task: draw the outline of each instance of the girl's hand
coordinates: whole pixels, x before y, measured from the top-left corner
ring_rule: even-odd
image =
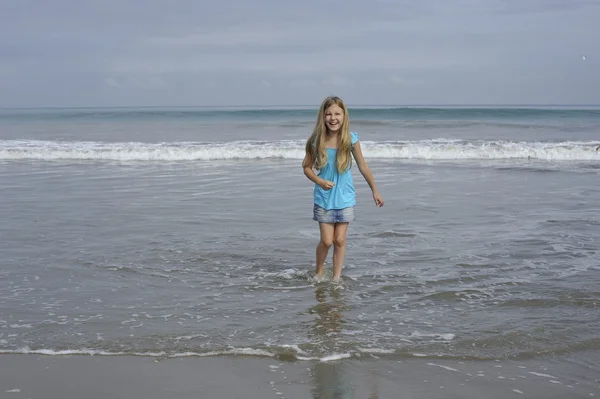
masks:
[[[323,180],[321,180],[318,185],[324,190],[329,190],[334,187],[335,183],[331,181]]]
[[[373,192],[373,198],[375,202],[376,206],[381,207],[383,207],[384,203],[383,199],[377,191]]]

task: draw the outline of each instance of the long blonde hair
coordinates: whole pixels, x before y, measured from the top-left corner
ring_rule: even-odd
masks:
[[[338,134],[338,145],[336,159],[336,166],[339,173],[343,173],[351,166],[352,160],[351,152],[352,148],[348,110],[342,99],[338,97],[333,96],[325,98],[320,107],[315,126],[311,135],[307,140],[305,149],[306,153],[310,155],[312,160],[312,167],[318,170],[322,169],[328,162],[327,152],[325,143],[326,141],[327,128],[325,124],[325,111],[334,104],[338,106],[344,111],[343,121]]]

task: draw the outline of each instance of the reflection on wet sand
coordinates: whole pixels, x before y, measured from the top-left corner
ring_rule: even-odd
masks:
[[[322,352],[330,354],[335,353],[343,342],[341,340],[341,334],[344,322],[343,313],[345,306],[344,299],[342,295],[343,290],[337,288],[339,287],[335,285],[330,287],[326,286],[320,286],[316,287],[315,292],[317,303],[309,309],[309,313],[315,315],[315,321],[310,333],[314,343],[321,348]]]
[[[328,361],[316,361],[311,370],[313,385],[311,392],[314,399],[340,399],[355,398],[354,393],[356,389],[351,380],[350,373],[345,370],[348,364],[342,360],[335,360],[344,356],[346,343],[342,333],[345,322],[343,312],[346,308],[344,295],[344,291],[339,285],[321,285],[316,287],[315,292],[317,302],[308,312],[315,315],[315,321],[309,333],[313,341],[320,349]],[[379,399],[375,384],[368,399]]]

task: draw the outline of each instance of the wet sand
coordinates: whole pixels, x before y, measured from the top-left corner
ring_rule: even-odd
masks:
[[[241,398],[248,399],[281,398],[362,398],[369,399],[400,398],[404,399],[417,398],[550,398],[563,399],[600,397],[600,373],[584,364],[554,359],[547,361],[542,360],[489,362],[424,359],[386,360],[371,357],[359,360],[315,361],[288,362],[270,358],[242,357],[192,357],[163,359],[127,356],[57,356],[6,354],[0,356],[0,398],[39,399],[43,398],[80,399],[121,398],[136,399],[171,398]]]

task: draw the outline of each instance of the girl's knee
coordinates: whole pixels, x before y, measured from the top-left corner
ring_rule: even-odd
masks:
[[[320,243],[320,245],[325,246],[323,247],[329,248],[332,246],[333,242],[334,241],[330,238],[321,238]]]
[[[342,247],[346,245],[346,237],[344,236],[336,236],[333,241],[333,244],[337,247]]]

